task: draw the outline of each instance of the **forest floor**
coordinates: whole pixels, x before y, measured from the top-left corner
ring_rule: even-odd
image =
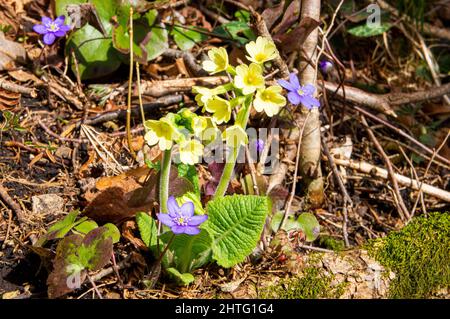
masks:
[[[123,65],[110,76],[81,82],[66,66],[63,44],[44,48],[31,28],[44,16],[54,16],[49,1],[6,0],[0,3],[0,50],[11,41],[23,47],[26,53],[25,62],[14,58],[13,66],[0,63],[0,293],[3,298],[47,298],[46,255],[31,246],[56,222],[73,210],[79,209],[98,222],[114,222],[121,231],[122,239],[114,248],[120,279],[110,265],[94,275],[97,287],[104,298],[251,298],[272,297],[269,287],[298,276],[307,278],[309,269],[323,269],[313,279],[332,287],[329,293],[319,292],[303,295],[312,298],[388,298],[389,282],[397,275],[367,254],[367,243],[401,229],[416,217],[435,212],[449,214],[450,169],[450,91],[448,82],[450,69],[449,37],[421,32],[419,27],[392,14],[391,19],[395,25],[379,36],[359,37],[346,32],[359,21],[355,13],[363,7],[353,3],[338,12],[325,54],[335,64],[331,72],[318,75],[317,85],[322,103],[321,112],[323,151],[321,164],[324,183],[324,203],[319,207],[312,207],[305,198],[302,177],[294,175],[296,157],[290,159],[289,148],[299,142],[288,135],[289,117],[280,113],[278,122],[283,131],[280,140],[280,159],[289,165],[289,170],[273,193],[275,210],[283,211],[289,201],[291,213],[312,212],[317,218],[321,227],[319,238],[313,242],[299,244],[287,253],[270,243],[230,270],[212,264],[194,271],[195,281],[187,287],[176,286],[164,278],[147,288],[144,284],[151,258],[139,235],[134,216],[138,211],[157,211],[157,204],[148,202],[138,207],[129,205],[129,198],[148,171],[143,158],[159,159],[160,152],[145,145],[139,112],[132,117],[132,147],[138,158],[133,157],[128,146],[125,129],[125,113],[127,102],[128,66]],[[166,53],[141,68],[142,85],[150,88],[143,95],[147,119],[158,119],[167,112],[195,105],[191,79],[199,77],[186,57]],[[208,7],[207,1],[164,1],[157,11],[168,21],[171,14],[184,15],[188,22],[209,29],[233,19],[239,6],[228,0],[225,11],[217,11],[219,1]],[[226,44],[232,60],[243,56],[242,47],[217,37],[210,37],[189,51],[197,65],[208,48]],[[448,34],[450,23],[450,6],[447,1],[440,10],[433,10],[425,19]],[[330,23],[339,1],[324,1],[320,21]],[[97,298],[95,291],[88,282],[82,288],[68,294],[67,298]],[[211,176],[207,165],[197,165],[202,190]],[[285,62],[291,71],[297,67],[298,53],[287,50]],[[245,178],[237,178],[232,182],[233,193],[247,193]],[[252,128],[269,127],[270,119],[255,115],[251,121]],[[251,5],[259,12],[265,11],[258,1],[242,1],[243,5]],[[448,286],[433,294],[439,298],[449,298]],[[269,240],[281,236],[282,245],[292,245],[282,234],[268,234]],[[248,176],[250,169],[243,165],[237,168],[238,176]],[[267,188],[270,176],[262,176],[258,188]],[[139,103],[136,87],[131,102],[137,112]],[[388,167],[403,178],[391,178]],[[295,197],[288,199],[294,182]],[[177,46],[170,42],[169,47],[175,50]]]

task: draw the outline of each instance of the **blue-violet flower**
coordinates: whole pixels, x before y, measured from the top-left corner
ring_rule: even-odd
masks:
[[[62,37],[66,35],[66,33],[72,28],[69,26],[64,24],[65,18],[64,14],[53,20],[47,17],[42,17],[42,24],[38,24],[33,26],[33,30],[37,33],[43,35],[43,42],[47,45],[52,45],[55,41],[57,37]]]
[[[321,102],[312,96],[315,90],[315,86],[308,84],[301,86],[297,77],[295,73],[291,73],[289,82],[282,79],[278,80],[278,83],[284,88],[289,91],[287,96],[290,102],[295,105],[301,104],[310,110],[314,107],[319,107]]]
[[[193,202],[188,201],[179,207],[174,197],[170,196],[167,202],[168,214],[161,213],[157,214],[158,220],[165,225],[171,228],[172,232],[175,234],[181,234],[196,235],[200,233],[200,229],[198,227],[200,224],[207,220],[208,216],[206,215],[194,215],[194,206]]]

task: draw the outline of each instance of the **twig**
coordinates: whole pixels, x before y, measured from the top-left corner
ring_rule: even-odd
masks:
[[[400,129],[396,127],[388,122],[384,120],[357,106],[354,106],[354,109],[366,116],[376,121],[393,130],[398,134],[406,138],[417,146],[418,146],[428,153],[432,155],[434,151]],[[450,165],[450,160],[438,154],[434,156],[446,164]]]
[[[20,206],[11,198],[1,183],[0,186],[0,196],[3,201],[14,211],[18,219],[19,223],[22,223],[26,221],[25,215],[22,210]]]
[[[171,49],[167,49],[163,54],[163,56],[165,56],[176,59],[178,58],[182,58],[185,64],[195,77],[204,77],[208,75],[208,74],[202,67],[202,66],[197,63],[195,57],[190,52],[186,51],[186,52],[179,50]]]
[[[216,86],[230,82],[227,76],[212,76],[210,77],[186,78],[175,79],[171,80],[157,81],[141,81],[142,94],[151,96],[156,97],[160,97],[164,96],[168,94],[184,92],[189,92],[192,90],[192,86]]]
[[[156,109],[166,107],[175,104],[180,103],[184,98],[180,95],[168,95],[149,103],[143,104],[144,113],[152,112]],[[126,119],[127,110],[118,110],[104,113],[91,118],[88,118],[85,122],[86,125],[95,125],[101,123],[118,119]],[[140,114],[139,106],[133,106],[131,110],[131,116],[139,116]],[[77,126],[82,125],[80,121]]]
[[[103,298],[98,289],[95,283],[89,274],[87,274],[87,277],[91,284],[93,288],[97,295],[98,295],[99,299],[103,299]]]
[[[366,162],[361,162],[350,160],[334,158],[336,164],[351,168],[367,174],[385,179],[389,179],[389,175],[388,171],[382,168],[378,167]],[[448,192],[439,188],[423,183],[422,187],[422,191],[426,194],[430,195],[450,203],[450,192]],[[398,183],[405,186],[415,190],[419,190],[421,186],[421,182],[396,173],[393,174]]]
[[[7,81],[1,78],[0,83],[0,88],[11,92],[23,94],[30,96],[33,98],[37,98],[37,93],[35,89],[22,86],[12,82]]]
[[[399,189],[397,180],[395,177],[393,168],[389,158],[384,151],[378,140],[372,130],[369,126],[364,116],[365,115],[361,115],[361,121],[366,128],[367,131],[370,138],[381,155],[389,173],[389,177],[392,183],[394,190],[394,198],[397,204],[399,213],[402,219],[406,221],[410,219],[410,214],[404,202]]]
[[[199,8],[204,14],[212,19],[216,20],[218,23],[222,24],[226,24],[230,22],[231,21],[214,12],[210,10],[203,6],[204,5],[199,4]]]
[[[37,121],[39,125],[46,133],[55,138],[63,142],[83,143],[85,143],[89,141],[86,139],[75,139],[63,137],[55,133],[40,120],[42,119],[37,119]]]
[[[294,177],[292,186],[290,196],[287,203],[282,220],[280,224],[279,229],[282,229],[287,219],[295,193],[295,190],[297,181],[297,177],[300,159],[300,153],[303,135],[304,129],[307,121],[311,113],[309,112],[306,116],[305,121],[304,121],[299,134],[297,148],[296,160],[295,164]]]

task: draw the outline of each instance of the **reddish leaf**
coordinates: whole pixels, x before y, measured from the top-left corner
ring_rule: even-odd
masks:
[[[265,9],[261,15],[265,22],[268,29],[270,30],[271,28],[274,24],[279,18],[281,16],[284,9],[285,2],[286,1],[282,0],[277,6]]]
[[[298,0],[293,0],[286,10],[284,14],[281,22],[274,28],[272,33],[276,36],[278,36],[284,34],[294,23],[298,21],[300,14],[300,1]]]
[[[290,32],[286,34],[282,34],[274,38],[274,42],[278,43],[284,53],[289,53],[300,49],[301,46],[311,32],[320,25],[320,22],[313,19],[309,17],[305,17],[295,29]]]

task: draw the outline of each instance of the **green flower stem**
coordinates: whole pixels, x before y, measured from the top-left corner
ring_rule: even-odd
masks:
[[[173,234],[163,251],[160,255],[157,261],[156,260],[156,265],[157,265],[162,262],[162,260],[167,251],[175,238],[175,234],[173,232]]]
[[[234,169],[239,152],[241,146],[240,144],[233,148],[227,158],[223,172],[214,196],[214,198],[224,196],[228,188]],[[241,127],[245,130],[247,125],[250,113],[251,107],[251,99],[247,99],[244,103],[244,107],[246,107],[245,113],[242,122],[240,123]]]
[[[172,149],[169,149],[164,151],[162,161],[160,175],[160,182],[159,193],[160,201],[161,213],[168,213],[167,203],[168,199],[169,187],[169,180],[171,164],[171,157]]]

